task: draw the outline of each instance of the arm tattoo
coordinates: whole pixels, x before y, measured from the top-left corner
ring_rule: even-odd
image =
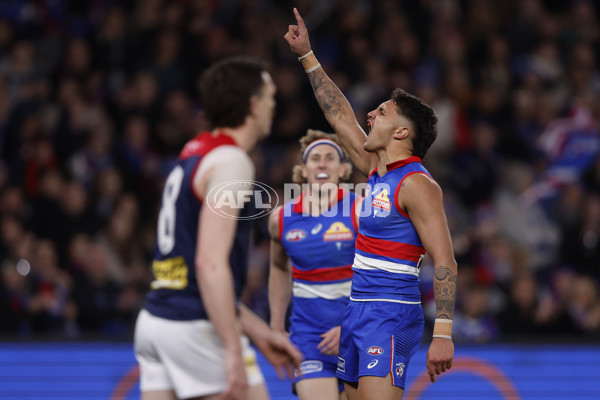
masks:
[[[441,266],[435,267],[434,292],[436,307],[436,318],[452,319],[456,296],[456,292],[457,274],[447,267]]]
[[[321,67],[316,70],[308,74],[309,79],[316,97],[318,103],[328,121],[338,116],[342,110],[343,106],[348,103],[340,90],[331,80]]]

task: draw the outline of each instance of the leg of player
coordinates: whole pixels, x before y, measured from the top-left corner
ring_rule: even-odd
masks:
[[[254,385],[248,387],[246,394],[245,400],[268,400],[270,397],[266,387],[263,383]],[[198,397],[193,399],[187,399],[190,400],[217,400],[222,399],[222,394],[217,394],[215,395],[206,396],[202,397]]]
[[[266,400],[270,398],[266,387],[264,383],[260,383],[262,384],[253,385],[248,388],[246,398],[248,400]]]
[[[338,382],[337,378],[332,377],[330,378],[322,378],[304,379],[297,382],[295,386],[297,394],[300,400],[329,400],[338,398],[339,389],[338,388]]]
[[[353,385],[344,382],[345,392],[347,400],[358,400],[358,392],[357,388]]]
[[[172,390],[162,390],[160,391],[152,391],[142,392],[141,396],[141,400],[177,400],[177,398],[175,394]]]
[[[372,376],[363,376],[359,378],[359,383],[357,393],[358,394],[357,398],[363,400],[397,400],[402,399],[403,393],[403,389],[396,386],[390,385],[391,378],[390,374],[384,378]]]

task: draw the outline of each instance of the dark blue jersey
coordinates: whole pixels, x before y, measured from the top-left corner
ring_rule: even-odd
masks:
[[[157,240],[152,268],[154,279],[151,285],[151,290],[147,296],[145,307],[151,314],[165,319],[180,320],[208,319],[200,296],[195,269],[195,259],[200,211],[202,207],[202,200],[197,197],[193,189],[193,179],[202,158],[211,151],[221,146],[237,146],[232,138],[224,134],[213,135],[205,131],[185,145],[167,179],[163,190],[161,208],[158,219]],[[230,265],[232,270],[236,300],[240,295],[246,280],[248,250],[252,221],[240,218],[237,223],[237,229],[230,256]],[[247,215],[251,206],[247,203],[240,216]]]

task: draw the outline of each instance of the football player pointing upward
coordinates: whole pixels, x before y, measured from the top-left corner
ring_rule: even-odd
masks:
[[[359,125],[349,102],[324,71],[311,49],[307,29],[298,11],[294,9],[297,24],[289,26],[285,39],[301,62],[310,81],[319,105],[357,168],[368,176],[368,191],[363,202],[356,245],[350,301],[342,323],[337,375],[345,381],[349,399],[397,399],[402,397],[408,365],[421,340],[424,324],[419,288],[419,267],[425,252],[431,257],[435,268],[434,288],[436,307],[436,318],[432,342],[428,352],[427,367],[431,380],[452,366],[454,347],[451,337],[453,312],[456,294],[457,269],[442,201],[442,191],[420,162],[435,139],[437,119],[431,109],[418,98],[399,89],[395,90],[389,99],[368,114],[370,132],[367,137]]]

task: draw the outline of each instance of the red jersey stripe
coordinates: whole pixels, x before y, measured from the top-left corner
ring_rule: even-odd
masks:
[[[312,270],[301,270],[292,265],[292,275],[293,279],[315,282],[326,282],[352,278],[353,273],[352,269],[352,265],[348,265],[344,266],[327,268],[320,268]]]
[[[416,262],[420,260],[421,255],[425,253],[424,247],[382,239],[372,238],[358,233],[355,248],[368,253],[388,257]]]

